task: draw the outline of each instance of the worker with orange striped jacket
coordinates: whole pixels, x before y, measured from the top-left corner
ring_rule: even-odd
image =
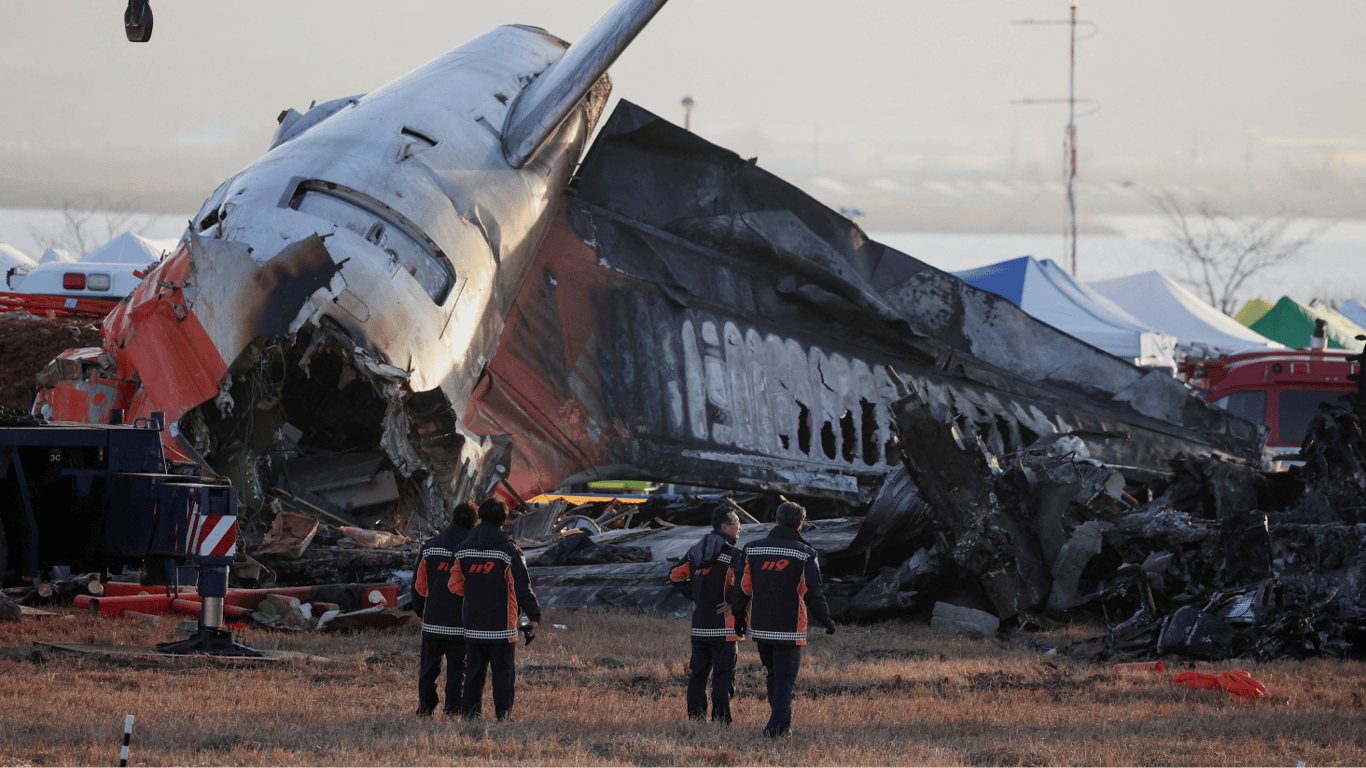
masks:
[[[717,507],[712,516],[713,529],[694,545],[670,574],[670,581],[695,604],[691,626],[691,673],[686,696],[687,714],[692,719],[703,720],[707,714],[707,680],[712,679],[712,720],[728,724],[732,721],[729,703],[734,691],[738,636],[733,615],[726,601],[733,581],[732,553],[740,531],[740,522],[735,512],[725,507]]]
[[[834,634],[836,630],[824,596],[816,551],[801,538],[800,531],[805,522],[806,510],[798,504],[784,501],[775,512],[775,525],[767,537],[747,543],[736,559],[735,585],[732,589],[730,603],[733,611],[746,617],[749,635],[756,643],[766,674],[766,686],[771,716],[762,733],[771,738],[790,736],[791,731],[791,704],[801,660],[801,647],[807,643],[808,616],[826,628],[827,633]]]
[[[466,666],[463,624],[463,606],[461,597],[451,592],[448,587],[450,573],[458,550],[475,523],[475,508],[472,503],[461,501],[452,511],[450,524],[439,534],[422,544],[415,570],[414,609],[422,619],[422,637],[418,691],[419,701],[418,716],[430,716],[439,702],[436,683],[441,671],[443,657],[446,662],[446,676],[444,713],[450,715],[459,714]]]
[[[478,511],[479,522],[456,553],[448,584],[450,591],[463,597],[463,624],[467,660],[462,709],[465,719],[477,719],[481,713],[485,680],[491,665],[494,709],[498,720],[507,720],[514,702],[515,670],[515,649],[518,636],[520,615],[524,612],[529,622],[526,628],[529,643],[541,618],[540,605],[530,587],[529,576],[522,552],[501,529],[507,518],[507,506],[499,499],[488,499],[480,504]]]

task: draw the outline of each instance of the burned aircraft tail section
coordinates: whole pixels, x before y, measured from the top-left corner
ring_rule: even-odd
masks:
[[[889,405],[897,399],[897,378],[940,407],[967,414],[1004,451],[1022,448],[1047,435],[1078,432],[1098,437],[1088,449],[1101,460],[1157,474],[1183,449],[1254,458],[1261,448],[1258,428],[1204,405],[1169,375],[1140,369],[1034,320],[1010,303],[868,238],[853,223],[750,162],[623,101],[583,162],[571,196],[537,257],[465,421],[474,431],[509,435],[514,447],[512,485],[527,491],[551,488],[565,480],[632,476],[706,485],[833,496],[867,502],[900,458]]]

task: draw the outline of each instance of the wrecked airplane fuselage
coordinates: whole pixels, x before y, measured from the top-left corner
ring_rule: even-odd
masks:
[[[901,464],[891,409],[900,379],[932,401],[970,414],[993,445],[1026,446],[1042,435],[1078,431],[1112,436],[1091,448],[1103,461],[1153,472],[1183,449],[1248,457],[1260,450],[1258,428],[1205,405],[1169,376],[1136,368],[1030,318],[1011,303],[868,239],[852,222],[742,158],[624,102],[577,171],[571,174],[606,97],[605,66],[639,28],[663,2],[623,0],[573,48],[537,29],[503,27],[372,93],[283,114],[271,152],[220,187],[197,214],[177,253],[159,265],[104,325],[106,349],[74,351],[47,373],[41,409],[56,419],[103,422],[115,408],[137,418],[164,411],[180,452],[234,479],[244,502],[259,508],[270,495],[305,510],[344,516],[349,496],[301,461],[327,455],[366,456],[365,499],[440,519],[455,499],[487,493],[498,477],[522,495],[606,475],[827,497],[901,507],[913,485],[883,483]]]

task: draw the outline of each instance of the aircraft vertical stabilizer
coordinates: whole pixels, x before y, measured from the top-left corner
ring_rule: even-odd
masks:
[[[518,96],[507,115],[502,136],[502,146],[505,160],[515,168],[521,168],[533,157],[636,36],[668,0],[621,0],[597,20],[578,42],[574,43],[563,56],[544,71]]]

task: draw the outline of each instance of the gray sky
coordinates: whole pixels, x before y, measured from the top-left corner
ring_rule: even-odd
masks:
[[[919,171],[944,167],[1058,171],[1066,106],[1017,105],[1012,100],[1066,97],[1068,86],[1068,26],[1014,24],[1018,19],[1066,20],[1067,0],[672,0],[612,69],[614,94],[682,123],[681,97],[695,97],[694,130],[766,165]],[[500,23],[531,23],[573,41],[606,9],[609,0],[153,0],[156,31],[150,44],[127,43],[121,28],[123,0],[0,0],[8,30],[0,54],[0,99],[5,117],[0,137],[1,178],[35,173],[17,158],[75,157],[96,176],[105,157],[116,163],[138,155],[147,173],[159,172],[162,161],[181,165],[164,172],[208,190],[263,151],[281,110],[371,90]],[[1366,6],[1361,0],[1081,0],[1077,18],[1095,23],[1094,36],[1077,43],[1076,95],[1099,100],[1099,111],[1077,120],[1085,167],[1133,174],[1168,166],[1269,170],[1320,163],[1329,151],[1344,168],[1366,157],[1366,58],[1359,51]]]

